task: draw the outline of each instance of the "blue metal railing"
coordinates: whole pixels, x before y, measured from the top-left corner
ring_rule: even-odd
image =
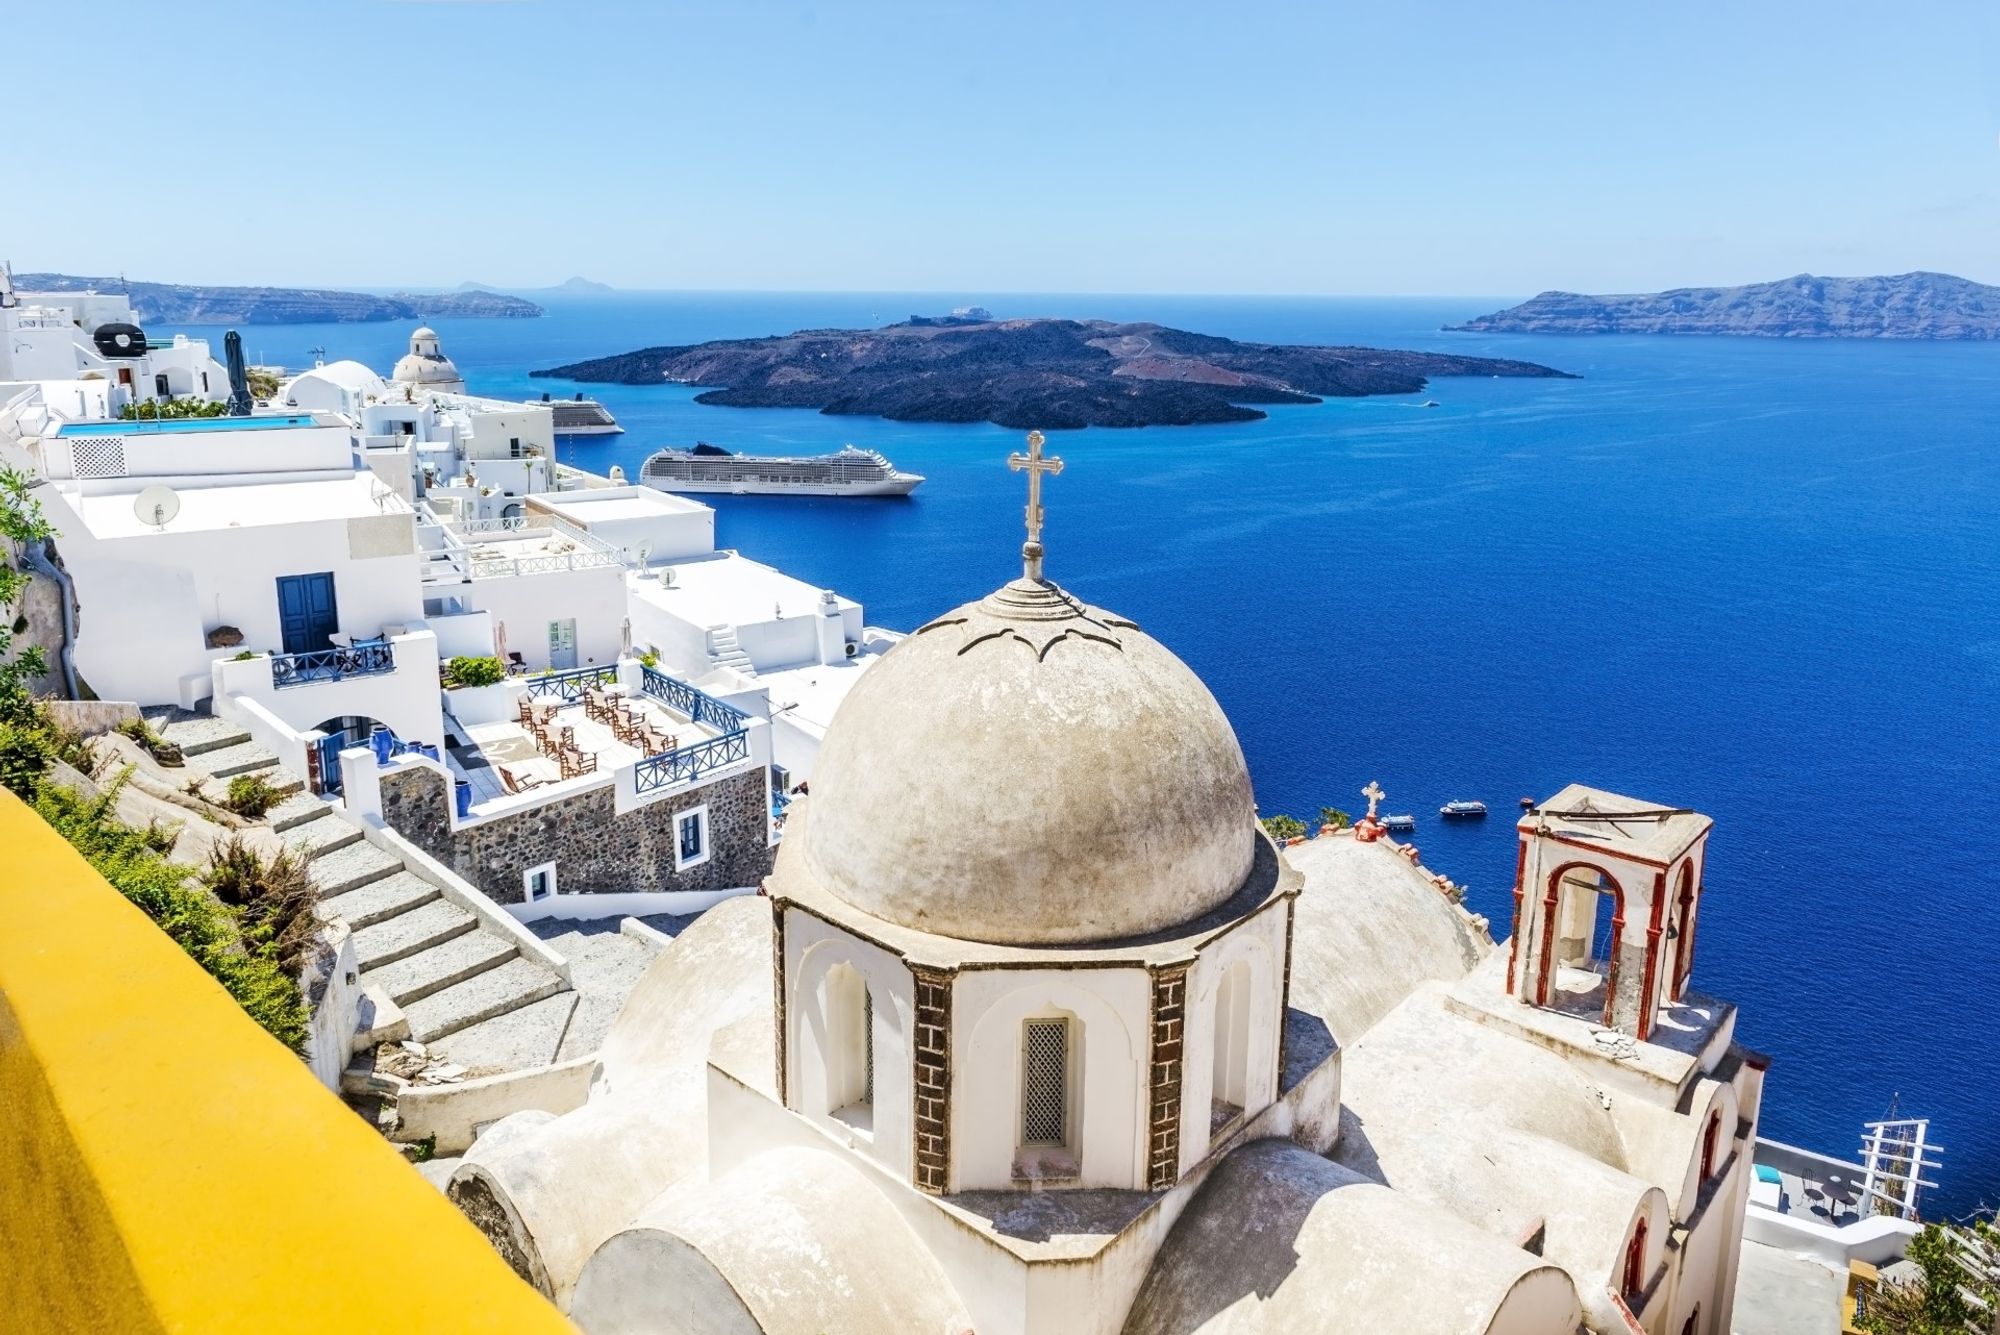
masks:
[[[635,791],[642,794],[692,780],[722,767],[749,758],[748,732],[739,730],[699,743],[643,759],[637,763],[635,771]]]
[[[279,688],[394,672],[395,665],[392,645],[385,641],[370,641],[343,648],[339,647],[303,653],[271,655],[272,685]]]
[[[642,687],[644,691],[697,724],[707,724],[728,733],[742,730],[746,725],[748,716],[743,712],[712,697],[688,684],[649,667],[642,667]]]
[[[533,675],[527,678],[529,698],[559,697],[566,703],[576,703],[591,687],[616,680],[616,671],[612,666],[557,670]]]

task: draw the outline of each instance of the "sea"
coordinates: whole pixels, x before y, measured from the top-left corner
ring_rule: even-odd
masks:
[[[433,322],[473,392],[507,398],[589,392],[618,415],[625,435],[564,441],[561,459],[600,472],[697,439],[749,452],[825,452],[851,441],[929,479],[907,501],[714,496],[718,542],[864,602],[868,623],[905,630],[1018,574],[1024,482],[1004,464],[1022,434],[988,425],[909,424],[796,410],[702,407],[689,387],[590,385],[529,378],[530,370],[642,347],[884,323],[976,302],[998,314],[1149,320],[1236,339],[1384,346],[1536,360],[1578,379],[1437,379],[1421,394],[1275,408],[1251,424],[1050,432],[1065,470],[1045,484],[1047,573],[1083,597],[1133,618],[1198,671],[1236,725],[1264,814],[1363,808],[1362,786],[1379,780],[1390,812],[1413,812],[1424,863],[1468,885],[1467,905],[1508,929],[1518,800],[1582,782],[1714,817],[1695,984],[1739,1005],[1739,1040],[1770,1055],[1761,1134],[1835,1155],[1855,1155],[1866,1120],[1927,1116],[1945,1156],[1927,1211],[1957,1217],[2000,1193],[2000,345],[1682,337],[1468,335],[1442,329],[1513,298],[1391,300],[988,294],[740,294],[693,292],[547,297],[544,319]],[[408,344],[402,324],[247,327],[251,360],[307,367],[316,348],[387,371]],[[1482,798],[1494,812],[1485,822],[1442,823],[1439,805]],[[995,801],[1024,776],[994,775]]]

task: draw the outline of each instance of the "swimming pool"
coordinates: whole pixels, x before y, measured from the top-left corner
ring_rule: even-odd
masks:
[[[225,417],[175,419],[144,419],[64,424],[56,434],[63,437],[141,434],[165,434],[316,426],[315,420],[311,414],[290,414],[281,416]]]

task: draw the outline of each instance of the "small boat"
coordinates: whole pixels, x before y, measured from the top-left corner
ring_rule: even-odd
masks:
[[[1480,800],[1454,800],[1443,805],[1440,809],[1440,816],[1449,819],[1483,818],[1487,813],[1486,805]]]
[[[1441,406],[1440,402],[1434,399],[1424,401],[1420,406],[1424,408],[1435,408]]]
[[[1406,832],[1413,831],[1416,827],[1416,820],[1413,814],[1384,815],[1382,822],[1386,829],[1393,832]]]

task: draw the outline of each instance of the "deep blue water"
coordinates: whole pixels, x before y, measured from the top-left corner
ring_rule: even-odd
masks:
[[[1441,408],[1382,398],[1282,409],[1251,425],[1052,433],[1067,470],[1047,485],[1049,574],[1085,597],[1135,618],[1205,677],[1239,730],[1264,812],[1359,806],[1358,788],[1379,778],[1394,810],[1415,810],[1425,862],[1470,885],[1469,904],[1507,928],[1515,799],[1579,780],[1715,817],[1696,983],[1740,1005],[1740,1038],[1772,1055],[1764,1133],[1844,1155],[1895,1096],[1946,1145],[1943,1211],[2000,1199],[2000,1029],[1994,1025],[2000,922],[1995,883],[2000,675],[1999,347],[1970,344],[1443,335],[1440,324],[1502,305],[1499,299],[1400,301],[988,296],[650,294],[560,302],[542,321],[437,321],[444,344],[476,392],[524,396],[576,387],[526,379],[527,369],[654,344],[876,323],[976,300],[1000,313],[1147,318],[1232,337],[1445,349],[1537,360],[1582,375],[1580,381],[1442,380],[1430,387]],[[717,497],[719,541],[864,601],[870,622],[906,629],[1016,573],[1023,485],[1001,462],[1020,434],[988,426],[907,425],[786,410],[701,408],[686,388],[599,386],[629,434],[563,447],[564,459],[598,470],[695,437],[754,451],[870,445],[930,479],[908,503]],[[405,327],[364,325],[250,329],[250,357],[300,366],[315,343],[385,370],[405,348]],[[1483,797],[1496,811],[1484,825],[1443,826],[1432,813],[1456,797]]]

